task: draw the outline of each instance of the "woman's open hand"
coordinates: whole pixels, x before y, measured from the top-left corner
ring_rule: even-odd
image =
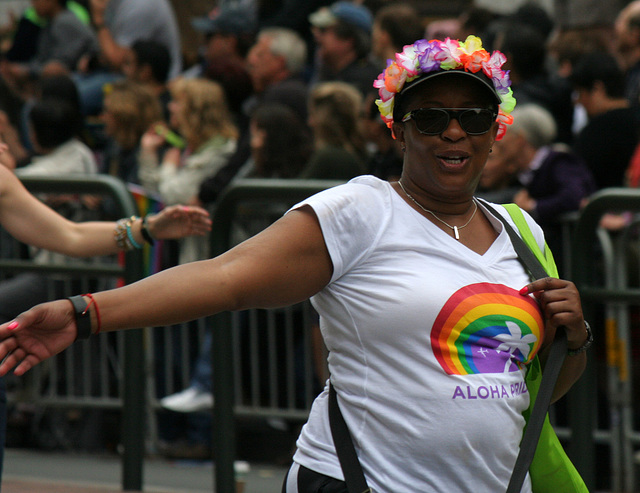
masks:
[[[164,208],[160,213],[148,217],[148,230],[152,237],[158,239],[174,239],[189,236],[202,236],[208,233],[211,229],[211,221],[208,211],[200,207],[195,206],[175,205]]]
[[[77,329],[73,307],[69,300],[59,300],[38,305],[23,313],[10,322],[0,325],[0,376],[6,375],[13,368],[16,375],[22,375],[42,361],[64,350],[76,340]]]

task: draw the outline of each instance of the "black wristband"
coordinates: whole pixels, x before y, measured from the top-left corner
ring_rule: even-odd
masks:
[[[77,330],[76,341],[88,339],[92,333],[91,328],[91,322],[90,311],[87,309],[88,305],[81,294],[67,298],[70,300],[74,308]]]
[[[580,347],[576,349],[568,349],[567,354],[571,356],[577,355],[585,351],[590,348],[594,341],[593,334],[589,324],[585,319],[585,327],[587,334],[587,339],[584,344]]]
[[[154,245],[154,240],[147,228],[147,223],[148,215],[145,215],[143,219],[142,220],[141,229],[141,233],[145,241],[147,241],[150,245]]]

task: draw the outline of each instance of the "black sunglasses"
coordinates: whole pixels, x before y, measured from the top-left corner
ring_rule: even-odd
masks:
[[[464,131],[470,135],[482,135],[489,131],[496,120],[497,114],[494,110],[483,108],[420,108],[411,111],[404,115],[402,122],[413,119],[419,132],[426,135],[438,135],[446,130],[452,118],[457,120]]]

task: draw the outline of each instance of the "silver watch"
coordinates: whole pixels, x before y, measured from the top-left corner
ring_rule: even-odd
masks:
[[[580,347],[576,349],[568,349],[568,355],[577,355],[585,351],[590,348],[594,341],[593,336],[592,330],[588,322],[585,319],[585,327],[587,334],[587,339],[584,344]]]

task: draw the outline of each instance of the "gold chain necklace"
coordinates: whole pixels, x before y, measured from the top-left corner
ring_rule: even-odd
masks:
[[[432,215],[436,219],[448,227],[453,230],[455,239],[460,241],[459,230],[469,225],[476,213],[478,209],[477,203],[473,199],[474,210],[468,221],[464,225],[460,226],[453,226],[449,224],[439,217],[432,211],[424,207],[411,196],[406,190],[403,185],[399,179],[398,183],[400,187],[409,199],[413,201],[419,208],[428,213]]]

